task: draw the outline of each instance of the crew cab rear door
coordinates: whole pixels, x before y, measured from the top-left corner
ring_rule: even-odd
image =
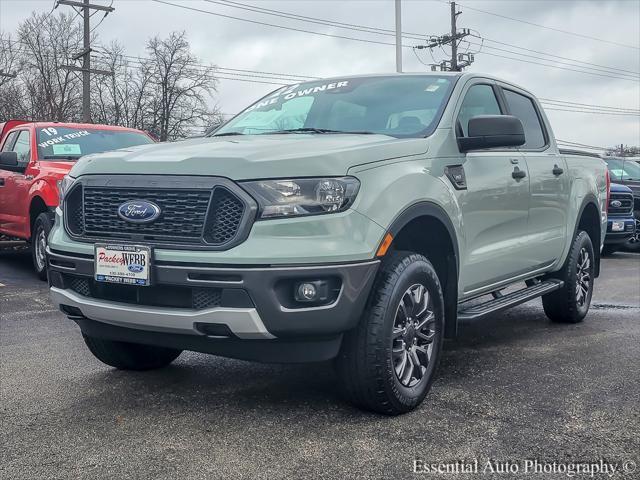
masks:
[[[528,246],[526,254],[533,268],[542,268],[554,262],[562,254],[566,241],[567,231],[570,183],[565,159],[552,145],[550,131],[547,127],[540,107],[531,95],[510,85],[503,85],[501,90],[508,114],[515,116],[521,120],[525,133],[526,143],[518,148],[526,160],[529,173],[530,196],[528,224]]]

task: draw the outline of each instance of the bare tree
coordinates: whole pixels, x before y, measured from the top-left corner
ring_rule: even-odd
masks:
[[[0,76],[0,121],[4,118],[15,118],[20,117],[22,113],[23,93],[22,85],[17,78],[10,75],[16,75],[20,68],[21,58],[21,54],[19,50],[19,44],[13,40],[11,35],[0,32],[0,70],[7,75]]]
[[[75,120],[79,117],[81,98],[80,83],[75,73],[60,67],[70,62],[70,58],[80,49],[82,34],[78,24],[74,21],[75,15],[60,12],[57,16],[34,13],[18,27],[18,38],[23,51],[21,69],[21,80],[25,89],[28,114],[30,118],[63,121]]]
[[[150,107],[153,120],[151,130],[163,141],[184,137],[194,133],[196,129],[203,130],[216,121],[220,114],[216,106],[211,106],[212,96],[216,89],[215,66],[200,66],[197,57],[191,53],[185,32],[174,32],[164,39],[157,37],[148,40],[147,49],[150,59],[142,65],[148,68],[151,74],[150,87],[154,90]]]

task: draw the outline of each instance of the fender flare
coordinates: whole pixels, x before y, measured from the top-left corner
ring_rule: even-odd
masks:
[[[459,249],[456,232],[453,223],[443,208],[433,202],[427,201],[420,201],[407,207],[392,221],[391,225],[388,229],[389,233],[395,238],[400,231],[409,223],[413,220],[419,217],[428,216],[434,217],[442,223],[447,230],[453,247],[456,264],[456,272],[459,276],[460,259],[459,254]]]
[[[574,227],[573,234],[571,238],[572,243],[577,234],[579,225],[583,215],[588,205],[592,204],[601,215],[601,212],[598,206],[598,198],[592,193],[587,193],[583,199],[578,213]],[[600,249],[602,241],[601,239],[602,229],[601,221],[599,219],[598,224],[599,231],[598,241],[598,245],[594,245],[595,263],[595,271],[594,276],[597,278],[600,272],[600,259],[601,261]],[[567,256],[571,245],[571,242],[567,251]],[[566,261],[566,257],[563,263],[563,268]]]

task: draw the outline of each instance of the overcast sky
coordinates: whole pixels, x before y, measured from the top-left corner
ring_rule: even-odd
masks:
[[[640,2],[636,0],[604,1],[513,0],[493,1],[467,0],[461,2],[459,24],[488,39],[469,71],[490,73],[517,83],[546,99],[636,109],[640,109]],[[221,67],[322,77],[360,73],[391,72],[395,70],[395,50],[392,46],[317,35],[250,23],[143,0],[113,0],[115,12],[107,17],[97,30],[103,44],[115,39],[121,41],[131,55],[143,55],[147,37],[185,29],[194,51],[204,63],[212,63]],[[394,0],[307,0],[269,1],[237,0],[243,4],[351,24],[394,29]],[[594,145],[640,144],[640,117],[553,111],[546,109],[558,138]],[[323,33],[393,43],[393,37],[287,19],[199,0],[166,0],[172,3],[226,15]],[[403,31],[431,35],[443,34],[450,29],[449,6],[444,1],[403,0]],[[277,86],[222,79],[215,99],[225,113],[234,113]],[[10,32],[33,11],[49,12],[54,0],[0,0],[0,29]],[[500,48],[535,57],[544,55],[500,44],[496,41],[597,65],[569,66],[574,62],[557,58],[564,68],[588,70],[590,74],[531,64],[542,60],[496,50]],[[404,71],[424,71],[429,68],[421,64],[410,48],[404,48]],[[548,29],[474,10],[478,9],[553,28]],[[427,50],[418,52],[425,64],[433,62]],[[551,29],[560,29],[600,40],[562,33]],[[438,50],[433,52],[437,60],[444,58],[444,52]],[[417,45],[418,40],[404,39],[406,45]],[[517,57],[520,61],[501,58],[495,55]],[[91,0],[107,6],[111,0]],[[94,25],[102,16],[97,14],[92,20]]]

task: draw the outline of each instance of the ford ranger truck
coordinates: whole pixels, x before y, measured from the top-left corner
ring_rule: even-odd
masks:
[[[31,243],[32,258],[35,271],[41,279],[46,280],[46,241],[54,219],[54,212],[59,200],[57,185],[81,156],[129,146],[153,143],[152,138],[144,132],[132,129],[104,125],[45,122],[32,123],[24,121],[13,120],[0,124],[0,234],[25,240]]]
[[[607,222],[608,174],[602,159],[560,152],[543,110],[533,94],[509,82],[474,73],[355,75],[284,86],[256,102],[209,136],[170,144],[135,147],[79,160],[62,183],[63,200],[49,238],[48,259],[51,300],[80,327],[88,349],[103,363],[121,369],[144,370],[167,366],[185,350],[265,362],[334,361],[347,398],[364,408],[392,416],[419,406],[431,386],[446,337],[454,337],[459,325],[542,296],[545,314],[554,322],[582,322],[589,309]]]

